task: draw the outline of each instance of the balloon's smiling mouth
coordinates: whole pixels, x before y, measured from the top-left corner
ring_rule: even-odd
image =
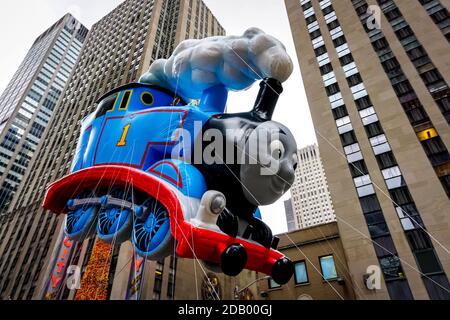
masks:
[[[286,189],[287,190],[290,187],[288,183],[285,182],[280,178],[276,176],[274,176],[271,181],[270,186],[273,192],[274,191],[277,195],[282,194],[284,194]]]

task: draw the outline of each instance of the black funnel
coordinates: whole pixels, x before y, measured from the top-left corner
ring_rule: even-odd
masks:
[[[281,82],[275,79],[271,78],[267,78],[260,82],[260,89],[253,111],[255,113],[262,119],[267,121],[271,120],[280,94],[283,92],[283,88]]]

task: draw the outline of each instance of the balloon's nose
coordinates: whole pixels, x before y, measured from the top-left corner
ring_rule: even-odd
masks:
[[[284,182],[290,184],[288,185],[292,185],[295,179],[295,173],[294,164],[289,161],[283,161],[281,164],[280,169],[278,174],[280,178],[284,180]]]

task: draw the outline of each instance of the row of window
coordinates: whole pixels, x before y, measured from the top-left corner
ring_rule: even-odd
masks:
[[[402,283],[403,291],[410,293],[401,297],[391,293],[391,298],[412,298],[407,280],[405,279],[399,259],[376,194],[364,160],[345,104],[337,82],[326,86],[326,91],[330,101],[332,111],[344,149],[354,181],[355,188],[358,194],[363,212],[374,246],[385,279],[398,280]],[[365,100],[367,93],[347,44],[344,35],[339,35],[339,41],[333,41],[339,58],[344,71],[351,71],[346,73],[347,81],[359,110],[369,117],[371,112],[363,112],[372,106],[371,102]],[[339,24],[330,1],[320,1],[322,10],[326,11],[328,17],[333,17],[326,22],[333,22],[335,26]],[[386,148],[387,141],[380,136],[376,136],[370,141],[375,148]],[[377,243],[379,238],[390,245],[391,250],[379,250]],[[327,54],[327,62],[322,64],[321,73],[326,69],[329,74],[333,70]],[[364,206],[369,202],[374,210],[369,210]],[[325,46],[320,52],[326,52]],[[313,12],[312,6],[309,10]],[[324,80],[324,85],[328,84]]]
[[[432,95],[448,123],[450,123],[450,89],[440,73],[434,65],[423,46],[419,42],[411,28],[396,5],[393,0],[377,0],[389,22],[411,61],[415,66],[419,74],[424,82],[430,93]]]
[[[337,280],[338,276],[333,255],[328,255],[319,257],[319,262],[321,270],[321,276],[324,281],[330,281]],[[306,261],[302,260],[294,263],[294,267],[295,271],[294,276],[296,286],[297,285],[306,285],[310,284],[310,283]],[[277,284],[273,279],[269,279],[269,288],[274,289],[281,288],[281,285]]]
[[[380,168],[382,172],[387,187],[397,213],[408,240],[410,247],[423,274],[427,275],[431,269],[435,273],[443,274],[443,270],[438,259],[431,241],[426,241],[426,246],[419,249],[414,245],[419,242],[418,237],[420,236],[424,239],[429,239],[429,237],[413,199],[405,182],[399,167],[387,141],[380,123],[377,121],[365,125],[366,132],[370,140]],[[421,143],[434,144],[431,140],[437,137],[435,129],[417,133]],[[435,286],[429,286],[428,292],[431,298],[436,299],[447,297],[446,293]],[[354,5],[358,3],[361,20],[364,21],[366,17],[360,8],[362,1],[353,0]],[[392,12],[396,10],[384,10],[389,13],[388,19],[393,19],[398,17],[399,14]],[[449,287],[448,279],[444,276],[441,280],[440,286]],[[432,147],[433,153],[442,152],[442,146],[445,150],[445,146],[441,145],[440,148],[436,147]],[[367,95],[363,105],[373,105]],[[378,236],[382,236],[384,224],[381,224],[377,231],[382,233]],[[383,3],[391,8],[393,7],[391,1],[384,1]],[[380,150],[381,143],[387,145]],[[385,43],[382,47],[386,48],[387,41],[384,39]],[[379,42],[374,48],[380,48]],[[426,255],[422,254],[422,250],[426,250]],[[387,54],[379,49],[381,54]],[[373,33],[368,32],[373,38]],[[403,75],[404,80],[408,81]]]
[[[368,17],[367,12],[368,5],[365,0],[352,0],[355,10],[359,15],[362,24],[369,36],[371,40],[373,47],[378,55],[381,63],[392,84],[393,88],[397,95],[402,106],[410,121],[411,125],[421,131],[425,128],[435,130],[422,104],[417,96],[415,91],[406,77],[388,42],[380,29],[369,30],[367,26],[367,21]],[[450,165],[448,159],[450,159],[450,154],[438,135],[432,139],[420,141],[429,159],[440,179],[446,193],[450,198],[450,191],[446,182],[448,175],[446,170],[442,170]],[[439,94],[434,96],[438,104],[446,105],[446,101],[448,98],[448,90],[442,90]],[[397,17],[399,14],[399,10],[394,10],[396,14],[390,14]],[[386,1],[382,3],[388,3],[392,9],[392,2]],[[445,116],[447,113],[441,108]]]
[[[450,42],[450,16],[449,12],[446,7],[443,6],[439,0],[418,0],[423,6],[436,25],[438,26],[448,41]]]

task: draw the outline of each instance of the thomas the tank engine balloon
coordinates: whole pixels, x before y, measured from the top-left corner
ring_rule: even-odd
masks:
[[[268,274],[279,284],[287,283],[294,273],[292,261],[276,250],[279,241],[261,219],[258,207],[275,203],[291,187],[298,160],[296,141],[287,127],[272,120],[278,97],[283,91],[281,83],[287,80],[292,72],[292,63],[283,45],[276,39],[255,28],[250,28],[243,36],[217,37],[182,42],[168,60],[156,60],[138,83],[132,83],[115,89],[99,99],[96,111],[82,121],[81,133],[70,174],[48,187],[43,206],[58,214],[66,214],[65,233],[71,239],[77,241],[96,235],[104,241],[117,244],[131,239],[136,253],[151,260],[162,259],[175,252],[178,257],[199,259],[209,268],[234,276],[247,269]],[[259,94],[251,111],[232,114],[225,111],[229,91],[247,90],[256,80],[261,80]],[[214,144],[226,148],[213,148]]]

